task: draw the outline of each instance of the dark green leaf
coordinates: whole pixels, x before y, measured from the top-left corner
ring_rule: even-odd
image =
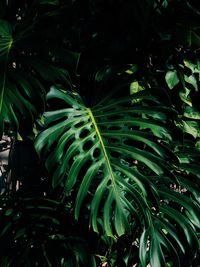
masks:
[[[147,223],[149,218],[146,214],[148,207],[146,200],[147,193],[146,186],[155,193],[155,189],[141,173],[134,171],[131,162],[136,160],[157,175],[161,175],[166,172],[171,175],[165,164],[165,158],[169,152],[161,146],[147,129],[159,132],[158,136],[169,135],[162,123],[152,119],[145,119],[138,116],[141,114],[153,114],[163,112],[161,107],[159,111],[145,107],[141,107],[132,105],[131,99],[127,98],[105,102],[92,108],[87,108],[78,94],[56,89],[54,86],[48,94],[48,100],[56,98],[66,102],[66,108],[44,113],[44,123],[47,128],[39,135],[35,145],[38,152],[42,152],[43,147],[47,156],[46,165],[51,173],[53,170],[53,186],[65,184],[65,194],[70,195],[75,185],[79,183],[78,192],[75,204],[75,217],[78,218],[82,205],[89,191],[93,196],[91,207],[91,221],[94,230],[98,232],[97,219],[102,212],[103,222],[107,235],[112,236],[114,231],[111,221],[114,219],[114,226],[115,230],[119,236],[129,231],[129,222],[128,218],[132,214],[136,216],[136,207],[139,207]],[[151,151],[145,151],[131,145],[132,140],[147,145]],[[56,142],[56,146],[51,154],[52,145]],[[96,187],[92,188],[95,181]],[[164,119],[162,115],[159,119]],[[142,130],[137,130],[139,126]],[[121,163],[118,161],[121,157]],[[138,195],[140,191],[142,196]],[[146,95],[143,93],[141,97]],[[99,208],[103,205],[103,209]]]

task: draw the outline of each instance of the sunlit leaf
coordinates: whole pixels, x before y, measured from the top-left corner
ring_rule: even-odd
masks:
[[[179,82],[179,78],[176,70],[172,70],[174,71],[168,71],[165,76],[165,79],[167,84],[170,89],[173,89]]]

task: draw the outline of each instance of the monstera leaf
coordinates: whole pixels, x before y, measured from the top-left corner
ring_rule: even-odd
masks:
[[[99,232],[102,226],[107,236],[114,236],[115,232],[118,236],[128,233],[137,225],[141,229],[140,244],[140,258],[143,267],[150,262],[154,266],[160,266],[164,260],[166,252],[171,253],[176,259],[177,266],[180,266],[179,253],[185,253],[184,246],[175,230],[178,223],[186,236],[186,245],[197,249],[198,243],[194,227],[199,227],[198,216],[199,211],[195,203],[189,198],[180,194],[169,186],[177,182],[178,178],[172,173],[178,161],[176,157],[166,144],[170,142],[170,135],[164,124],[168,112],[173,112],[170,108],[160,106],[156,98],[151,96],[150,92],[145,90],[125,98],[115,98],[108,97],[93,107],[87,107],[80,96],[75,92],[69,92],[53,86],[47,96],[50,106],[52,102],[57,105],[57,109],[45,112],[41,122],[45,128],[39,135],[36,141],[35,146],[41,157],[46,159],[46,165],[52,176],[52,183],[54,187],[58,186],[64,189],[64,196],[68,197],[75,195],[75,202],[73,206],[74,213],[76,220],[80,216],[82,207],[86,205],[90,216],[90,224],[94,231]],[[170,207],[170,203],[176,203],[178,208]],[[139,104],[133,99],[140,99]],[[175,247],[171,241],[176,242]],[[148,249],[150,241],[150,251]]]
[[[107,234],[112,236],[114,228],[119,236],[130,230],[130,225],[129,218],[132,213],[138,218],[138,207],[145,218],[148,222],[148,214],[151,210],[147,200],[149,190],[154,196],[155,190],[154,185],[145,177],[144,173],[138,171],[134,166],[135,161],[141,170],[145,168],[150,175],[156,175],[161,177],[165,173],[171,174],[166,165],[167,151],[159,143],[153,133],[159,137],[170,138],[169,133],[161,122],[164,115],[161,107],[154,110],[147,106],[132,106],[131,101],[134,98],[146,98],[154,101],[154,98],[147,94],[141,93],[134,96],[113,101],[104,101],[92,108],[87,108],[78,94],[59,90],[53,87],[48,95],[48,100],[54,99],[59,99],[66,103],[66,108],[44,113],[44,122],[47,129],[40,134],[36,142],[36,148],[41,154],[44,148],[47,159],[46,165],[50,172],[53,172],[53,186],[61,185],[64,186],[66,196],[70,195],[74,189],[76,184],[79,183],[75,207],[75,217],[78,218],[84,200],[88,194],[92,194],[91,208],[91,223],[95,231],[98,231],[98,222],[97,218],[99,213],[103,212],[103,223]],[[146,115],[146,118],[141,116],[141,114]],[[110,223],[113,218],[113,225]]]
[[[13,36],[13,27],[8,21],[1,20],[0,23],[0,70],[0,121],[1,134],[3,130],[3,125],[4,121],[9,122],[13,127],[18,128],[18,115],[23,116],[32,115],[36,113],[36,109],[31,102],[31,97],[34,91],[33,92],[34,82],[31,86],[30,80],[28,81],[20,74],[13,57],[11,51],[14,47],[15,40]]]
[[[64,69],[52,63],[53,53],[49,58],[41,59],[41,51],[43,51],[43,46],[47,47],[45,43],[41,44],[39,49],[33,46],[34,38],[38,38],[39,30],[34,30],[38,23],[27,20],[25,16],[12,25],[7,20],[0,20],[0,134],[2,134],[4,122],[8,122],[14,130],[18,130],[21,119],[25,120],[31,123],[36,116],[38,112],[43,111],[45,90],[44,88],[44,84],[58,82],[70,85],[70,80],[68,72]],[[46,52],[42,54],[49,53],[46,50]]]
[[[138,163],[141,169],[145,166],[150,174],[160,176],[169,171],[164,160],[167,156],[165,149],[159,143],[151,132],[155,132],[160,139],[164,135],[169,138],[169,134],[159,119],[163,119],[162,107],[158,110],[152,110],[147,106],[142,107],[132,106],[130,97],[105,103],[103,102],[92,108],[87,108],[80,97],[75,93],[71,93],[60,90],[53,87],[48,95],[48,100],[56,98],[64,101],[67,107],[59,110],[47,112],[44,115],[45,124],[48,128],[40,134],[36,142],[36,148],[41,154],[44,147],[47,158],[46,165],[50,172],[53,172],[53,186],[64,185],[66,195],[70,195],[77,183],[79,184],[75,206],[75,217],[78,218],[83,201],[88,194],[92,194],[91,208],[91,222],[95,231],[98,231],[98,222],[97,218],[99,213],[103,212],[103,223],[107,234],[112,236],[114,228],[119,236],[130,230],[129,219],[130,214],[137,215],[138,206],[147,221],[148,219],[149,206],[147,200],[148,190],[152,191],[153,195],[155,190],[154,185],[150,183],[143,173],[138,171],[134,166],[134,162]],[[147,98],[151,99],[151,96],[138,95],[137,98]],[[145,115],[152,119],[142,118],[141,114]],[[138,147],[133,145],[135,143],[139,144]],[[110,223],[113,217],[113,225]]]

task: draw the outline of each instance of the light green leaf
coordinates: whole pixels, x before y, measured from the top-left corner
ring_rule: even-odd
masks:
[[[184,117],[191,119],[200,120],[200,112],[199,112],[194,108],[187,106],[185,109],[184,113]]]
[[[195,138],[197,138],[200,134],[198,123],[197,121],[192,121],[188,120],[186,121],[182,120],[181,122],[176,124],[179,127],[186,133],[190,134],[191,135]]]
[[[193,121],[183,121],[183,127],[184,131],[192,135],[196,138],[197,137],[199,137],[200,133],[199,126],[197,122]]]
[[[130,94],[133,94],[138,92],[142,90],[144,90],[144,88],[140,85],[138,81],[135,81],[131,83],[130,86]]]
[[[185,74],[184,77],[185,81],[193,86],[195,90],[198,90],[198,86],[197,81],[194,75],[186,76]]]
[[[183,62],[185,63],[183,64],[193,72],[191,73],[198,72],[197,65],[192,63],[192,62],[188,60],[184,60]]]
[[[173,89],[179,82],[179,80],[178,75],[176,70],[172,70],[174,71],[167,71],[166,76],[165,74],[165,79],[167,84],[170,89]]]
[[[190,96],[190,90],[187,88],[185,86],[183,90],[179,92],[179,95],[182,101],[191,107],[192,107],[192,102]]]

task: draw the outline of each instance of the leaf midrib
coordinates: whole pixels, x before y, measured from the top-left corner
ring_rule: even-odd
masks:
[[[107,167],[109,171],[113,187],[115,193],[118,193],[114,175],[112,169],[108,155],[100,132],[97,124],[92,112],[90,108],[87,108],[88,113],[94,126],[96,133],[100,142],[100,144],[102,148],[103,153],[105,158]]]

